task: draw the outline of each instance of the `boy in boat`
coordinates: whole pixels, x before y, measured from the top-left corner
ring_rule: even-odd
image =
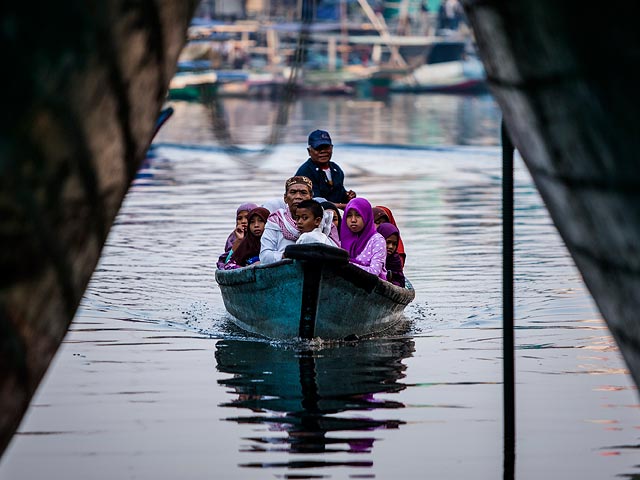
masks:
[[[397,251],[400,240],[400,232],[396,226],[389,222],[386,222],[379,225],[377,231],[386,239],[386,254],[387,252],[385,267],[387,271],[387,280],[393,284],[405,288],[405,278],[403,272],[403,263],[401,258]]]
[[[286,247],[295,243],[300,236],[300,232],[294,219],[297,207],[303,200],[311,200],[312,196],[312,183],[309,178],[302,176],[295,176],[286,180],[284,197],[285,207],[277,209],[269,216],[261,239],[260,260],[261,264],[267,264],[276,262],[282,259]]]
[[[339,246],[330,236],[333,222],[333,210],[323,210],[321,204],[314,200],[305,200],[298,205],[296,211],[296,217],[297,227],[301,234],[295,244],[319,243],[336,247]]]
[[[331,138],[328,132],[321,130],[315,130],[309,134],[307,150],[309,154],[308,160],[298,168],[296,175],[300,176],[304,176],[310,179],[313,185],[313,196],[322,198],[336,204],[338,208],[343,208],[348,201],[356,197],[356,193],[352,190],[346,190],[343,184],[344,180],[344,174],[342,170],[335,162],[331,162],[333,147]]]
[[[355,198],[347,203],[341,226],[340,237],[342,246],[349,254],[349,262],[368,272],[373,274],[384,280],[388,280],[385,266],[387,253],[386,248],[386,242],[383,236],[376,231],[371,204],[365,198]]]

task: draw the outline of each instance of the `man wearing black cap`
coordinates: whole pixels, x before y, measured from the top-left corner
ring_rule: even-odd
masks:
[[[314,197],[321,197],[336,204],[339,208],[343,209],[348,201],[356,197],[356,193],[351,190],[347,191],[343,185],[344,179],[344,174],[341,168],[335,163],[330,161],[332,156],[333,147],[331,138],[328,132],[321,130],[315,130],[309,134],[308,141],[308,151],[310,158],[298,168],[296,175],[310,178],[313,184],[313,191]]]

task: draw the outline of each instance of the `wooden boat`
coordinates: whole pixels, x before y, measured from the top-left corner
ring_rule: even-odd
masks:
[[[332,339],[342,339],[368,335],[386,330],[401,321],[403,309],[415,298],[415,292],[410,284],[405,288],[398,287],[349,263],[347,252],[338,248],[317,244],[304,245],[290,245],[285,252],[286,258],[276,263],[232,270],[217,270],[215,276],[220,288],[226,309],[233,317],[234,323],[244,330],[273,339],[313,338]]]

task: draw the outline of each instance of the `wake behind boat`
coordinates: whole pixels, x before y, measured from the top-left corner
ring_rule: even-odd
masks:
[[[231,270],[217,270],[215,276],[220,288],[225,307],[232,316],[235,324],[244,330],[272,339],[288,339],[301,338],[344,339],[350,337],[368,335],[386,330],[400,321],[404,308],[415,298],[415,292],[408,281],[406,289],[396,286],[349,263],[347,251],[338,248],[320,244],[289,245],[284,253],[287,258],[275,263]]]

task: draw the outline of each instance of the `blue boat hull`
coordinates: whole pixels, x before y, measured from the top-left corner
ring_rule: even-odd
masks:
[[[406,288],[397,287],[348,263],[344,250],[322,245],[297,245],[288,247],[287,258],[277,263],[226,271],[218,269],[216,276],[226,309],[234,318],[234,323],[244,330],[273,339],[315,338],[330,339],[342,339],[353,336],[364,336],[386,330],[402,319],[403,310],[416,296],[411,284]]]

